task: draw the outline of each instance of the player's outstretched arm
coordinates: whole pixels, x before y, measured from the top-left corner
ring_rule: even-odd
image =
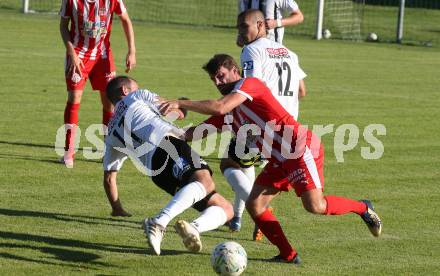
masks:
[[[116,180],[117,176],[117,171],[104,171],[103,185],[109,202],[112,208],[112,212],[111,215],[114,216],[121,216],[128,217],[132,215],[123,209],[122,205],[119,199],[118,192],[117,184]]]
[[[121,21],[127,42],[128,48],[128,52],[126,58],[126,68],[125,72],[127,73],[136,66],[136,55],[135,40],[133,27],[129,16],[127,12],[125,13],[124,13],[119,17]]]
[[[165,115],[174,109],[178,108],[182,108],[193,111],[198,113],[217,116],[224,115],[229,112],[242,103],[248,99],[246,97],[238,93],[231,93],[220,99],[216,100],[203,100],[199,101],[185,100],[177,100],[165,101],[160,105],[160,109],[161,113]]]

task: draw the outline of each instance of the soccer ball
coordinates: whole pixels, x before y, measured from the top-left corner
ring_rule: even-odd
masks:
[[[331,33],[329,29],[325,29],[323,32],[323,36],[325,39],[329,39],[331,37]]]
[[[246,252],[242,246],[235,242],[229,241],[218,244],[214,249],[211,256],[211,263],[214,270],[217,274],[231,276],[235,276],[239,275],[246,269],[247,265],[247,256]]]
[[[376,42],[378,39],[378,37],[376,33],[372,32],[368,34],[367,37],[367,41],[374,42]]]

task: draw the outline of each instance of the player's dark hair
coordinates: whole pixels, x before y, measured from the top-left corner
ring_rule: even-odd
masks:
[[[215,54],[202,68],[210,75],[215,75],[220,68],[222,66],[229,70],[230,70],[235,67],[235,68],[239,69],[238,65],[232,56],[225,54]]]
[[[131,83],[131,81],[135,81],[135,80],[127,76],[118,76],[114,78],[107,84],[106,89],[106,95],[109,100],[114,104],[116,104],[121,98],[122,100],[122,88],[123,86],[130,87]]]

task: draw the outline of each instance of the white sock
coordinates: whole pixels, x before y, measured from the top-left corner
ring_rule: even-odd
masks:
[[[234,211],[234,216],[237,217],[242,217],[242,215],[245,209],[245,200],[242,199],[236,195],[234,201],[234,207],[233,205]],[[252,187],[255,180],[255,170],[254,166],[250,166],[252,167],[245,168],[241,168],[241,171],[247,176],[249,180],[252,185],[251,187]]]
[[[210,206],[202,212],[200,216],[191,222],[191,225],[195,227],[199,233],[200,233],[208,231],[213,230],[225,224],[227,219],[227,216],[223,208],[222,208],[218,206]]]
[[[228,168],[224,171],[224,175],[227,181],[231,186],[234,191],[236,196],[234,202],[234,217],[241,217],[243,212],[245,208],[245,202],[249,195],[252,188],[253,182],[249,178],[246,173],[241,170],[243,169],[232,168]],[[249,173],[251,176],[251,172],[246,172]]]
[[[245,209],[245,201],[243,200],[236,194],[234,200],[233,209],[234,213],[234,217],[242,217],[242,215]]]
[[[186,185],[175,194],[165,207],[161,210],[157,216],[153,218],[153,221],[158,224],[165,228],[172,219],[184,211],[189,208],[195,203],[203,199],[206,195],[206,191],[203,185],[199,181],[195,181]]]

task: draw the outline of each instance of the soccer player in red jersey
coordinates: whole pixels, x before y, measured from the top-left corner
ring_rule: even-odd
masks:
[[[161,110],[164,114],[175,108],[185,108],[202,114],[215,115],[207,120],[217,128],[221,127],[225,116],[233,116],[232,128],[238,139],[246,140],[246,146],[250,149],[258,149],[269,161],[256,180],[246,204],[246,208],[253,219],[270,242],[278,247],[280,254],[274,257],[274,261],[290,262],[296,264],[301,263],[298,254],[288,241],[276,217],[267,208],[270,202],[282,191],[295,190],[297,196],[301,198],[304,208],[313,214],[338,215],[354,213],[360,216],[364,221],[373,235],[377,237],[381,234],[382,224],[379,216],[375,213],[371,202],[367,200],[357,201],[342,197],[323,194],[324,182],[323,171],[324,151],[319,139],[315,134],[300,125],[281,105],[273,96],[266,85],[260,80],[256,78],[242,78],[237,64],[230,55],[220,54],[214,56],[203,68],[207,71],[217,88],[225,96],[218,100],[191,101],[185,100],[166,101],[162,103]],[[194,127],[188,130],[188,136],[192,137]],[[243,152],[237,152],[238,156]]]
[[[110,46],[110,36],[114,12],[120,18],[128,45],[128,52],[126,56],[126,72],[130,71],[136,64],[134,32],[133,27],[125,6],[122,0],[63,0],[60,11],[60,33],[66,48],[65,69],[65,75],[68,95],[64,115],[64,122],[66,126],[65,155],[61,161],[69,168],[73,167],[75,129],[78,124],[78,114],[83,90],[86,82],[89,77],[93,90],[100,90],[103,113],[102,124],[107,125],[113,113],[113,106],[104,94],[107,83],[115,76],[115,67]]]

